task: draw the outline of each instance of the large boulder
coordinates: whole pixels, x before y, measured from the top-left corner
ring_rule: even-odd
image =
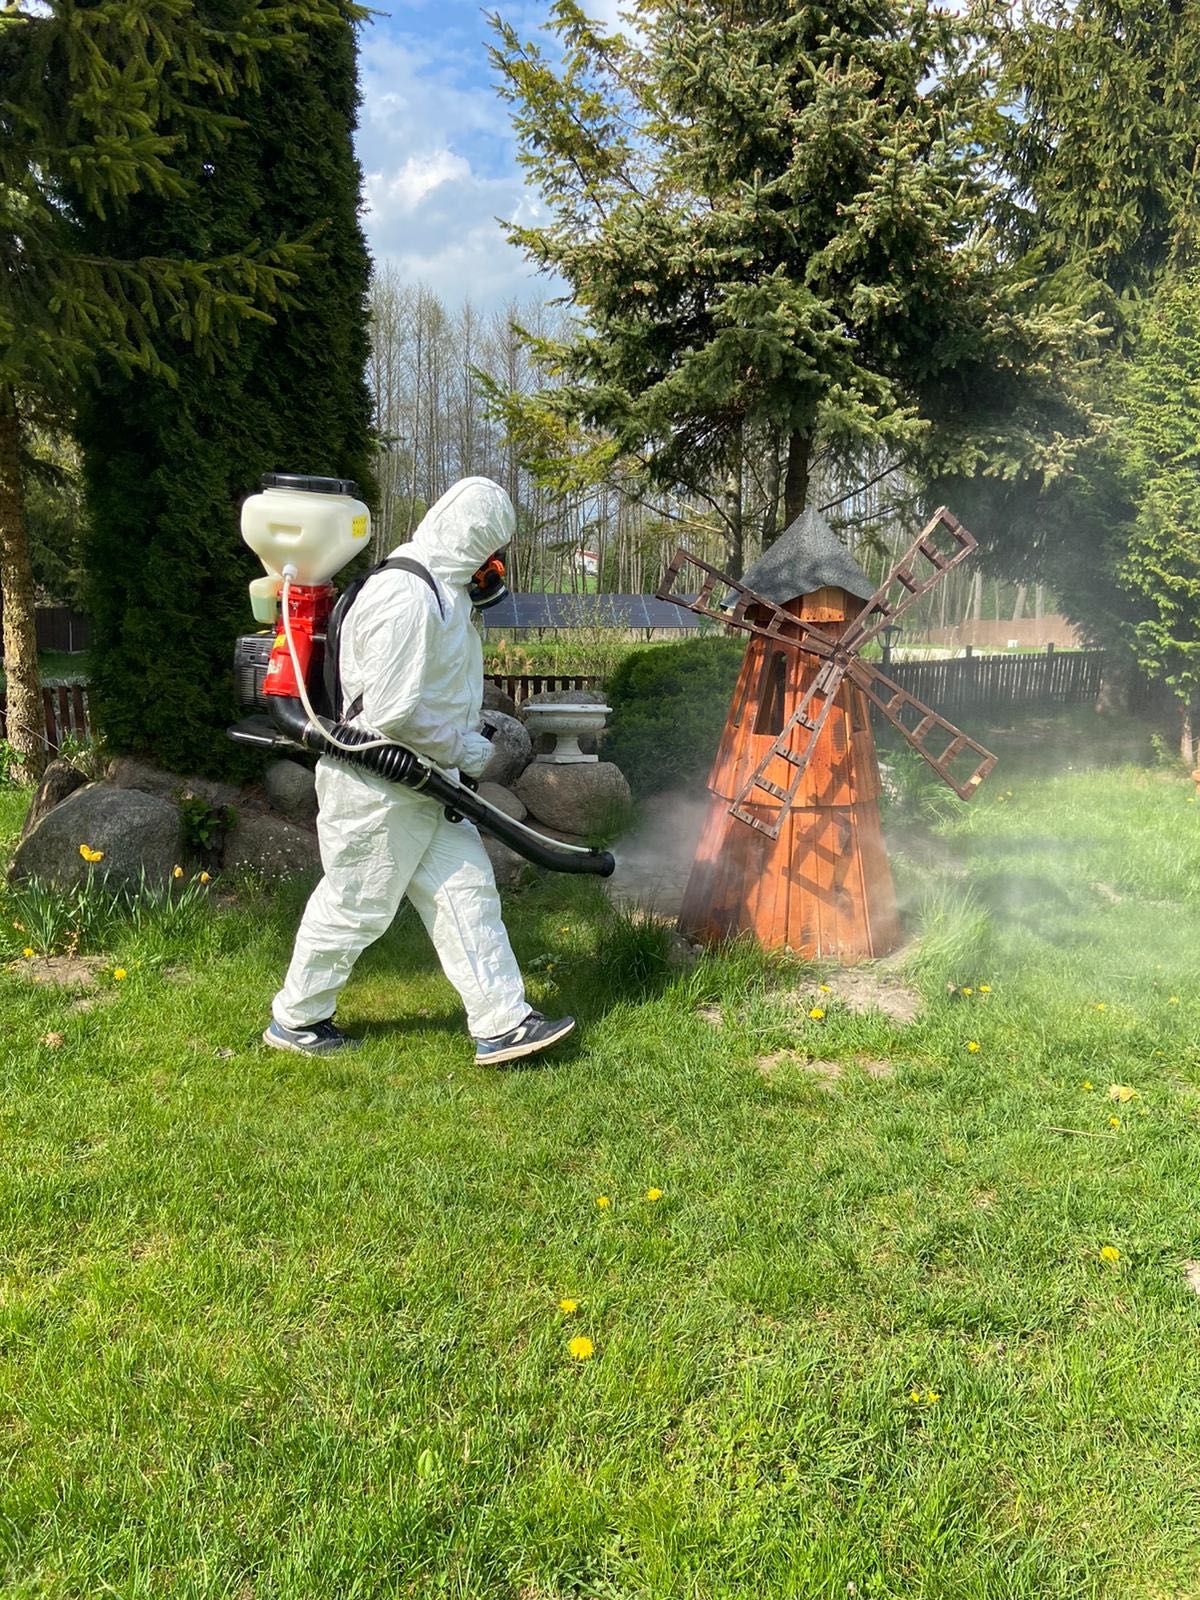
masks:
[[[527,808],[512,791],[493,782],[483,781],[477,786],[480,797],[505,814],[517,821],[524,821],[528,814]]]
[[[515,886],[523,877],[529,865],[525,858],[500,841],[486,833],[481,832],[484,848],[491,862],[498,887],[505,888]]]
[[[317,838],[313,832],[281,817],[240,810],[225,843],[222,865],[225,870],[249,870],[270,879],[311,874],[320,870],[320,860]]]
[[[481,782],[487,782],[510,788],[532,759],[533,752],[529,733],[520,721],[501,712],[493,711],[486,714],[484,721],[489,725],[493,754],[481,776]]]
[[[140,791],[176,803],[180,798],[193,797],[218,810],[237,803],[239,790],[233,785],[195,776],[184,776],[170,772],[138,757],[119,756],[110,763],[106,774],[107,782],[115,788]]]
[[[41,819],[18,845],[9,873],[13,881],[36,879],[60,891],[72,888],[94,873],[116,887],[136,888],[143,881],[156,886],[169,880],[183,853],[179,813],[168,800],[136,790],[93,783],[77,788]],[[82,845],[101,856],[89,864],[79,852]]]
[[[484,711],[497,711],[515,717],[518,713],[517,703],[511,696],[497,686],[491,683],[485,683],[483,691],[482,706]]]
[[[531,706],[555,704],[607,705],[605,694],[591,689],[560,689],[540,692],[527,697],[521,704],[517,714],[524,720],[525,709]],[[580,735],[578,743],[581,751],[592,756],[597,753],[604,736],[603,732],[598,736],[590,732]],[[556,735],[541,733],[532,738],[535,755],[549,754],[555,747]]]
[[[41,819],[58,805],[70,794],[88,782],[87,776],[70,762],[62,759],[56,759],[47,766],[28,810],[21,833],[22,840],[28,836]]]
[[[535,763],[526,768],[513,785],[514,791],[536,821],[574,835],[612,831],[627,817],[632,801],[629,786],[620,770],[612,763],[598,762],[593,764],[567,764]]]
[[[288,759],[278,759],[267,765],[264,777],[264,786],[272,806],[288,819],[303,824],[310,824],[316,819],[318,808],[314,770],[302,762]]]

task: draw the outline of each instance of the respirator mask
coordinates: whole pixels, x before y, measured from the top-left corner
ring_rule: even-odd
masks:
[[[472,576],[468,585],[468,596],[473,607],[478,610],[485,610],[496,604],[507,596],[506,570],[502,551],[498,551],[488,558]]]

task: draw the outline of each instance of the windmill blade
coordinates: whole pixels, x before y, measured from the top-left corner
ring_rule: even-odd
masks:
[[[897,729],[909,744],[963,800],[969,800],[997,763],[997,757],[870,664],[855,659],[848,667],[848,674],[870,701]],[[939,754],[925,742],[935,733],[947,739]],[[962,776],[956,776],[953,768],[958,764]],[[970,763],[968,768],[962,768],[964,758]]]
[[[769,749],[729,807],[731,815],[772,839],[777,839],[801,784],[846,673],[845,665],[828,660],[820,669]],[[785,762],[790,769],[786,786],[777,784],[766,776],[776,759]],[[779,807],[768,820],[751,807],[764,805],[755,794],[767,796]],[[799,749],[792,749],[791,737],[797,728],[803,728],[805,735]]]
[[[866,603],[838,643],[847,652],[857,651],[905,612],[939,582],[943,576],[977,549],[977,541],[945,506],[939,508],[881,585]]]
[[[824,659],[833,658],[839,642],[817,625],[797,617],[772,601],[734,580],[683,548],[678,548],[654,597],[742,631],[808,651]],[[699,592],[695,597],[673,593],[673,586],[685,568],[690,566],[706,575]],[[736,604],[728,611],[713,604],[714,591],[719,587],[737,594]],[[748,621],[747,612],[752,606],[761,610],[767,621]]]

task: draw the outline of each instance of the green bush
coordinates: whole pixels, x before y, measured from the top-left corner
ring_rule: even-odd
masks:
[[[622,768],[636,796],[644,796],[703,778],[712,764],[746,645],[742,639],[721,637],[690,640],[648,647],[628,655],[608,681],[605,692],[612,709],[611,730],[605,740],[604,756]]]

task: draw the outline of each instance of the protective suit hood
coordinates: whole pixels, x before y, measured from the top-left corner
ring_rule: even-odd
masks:
[[[486,559],[509,544],[515,531],[515,515],[510,498],[498,483],[484,477],[471,477],[459,481],[432,506],[416,530],[410,545],[416,555],[440,581],[462,589]]]

